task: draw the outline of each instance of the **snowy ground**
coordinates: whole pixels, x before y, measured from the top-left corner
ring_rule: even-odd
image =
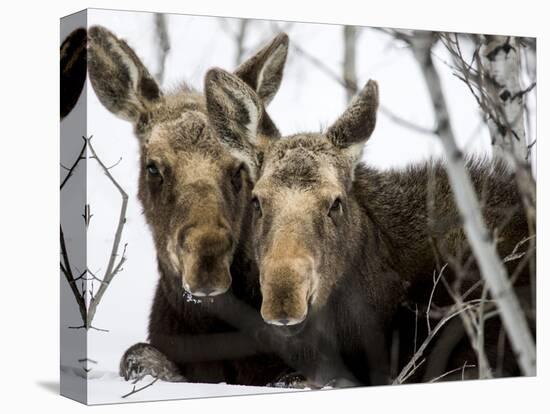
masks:
[[[88,394],[88,404],[93,405],[99,404],[165,400],[199,398],[262,394],[271,393],[280,393],[302,391],[297,389],[245,386],[222,384],[178,383],[173,383],[156,380],[149,375],[137,382],[127,382],[115,372],[107,372],[93,371],[88,374],[87,390]],[[62,373],[75,381],[79,381],[83,371],[62,366]]]
[[[294,392],[302,390],[290,389],[283,389],[268,387],[258,387],[221,384],[179,383],[173,383],[157,381],[150,386],[124,398],[121,397],[127,394],[134,389],[132,384],[123,380],[118,374],[111,372],[107,372],[93,379],[88,382],[88,404],[100,404],[117,402],[131,402],[178,399],[215,397],[245,395],[264,394],[277,392]],[[152,377],[148,376],[142,380],[135,384],[135,388],[139,389],[150,384],[155,380]]]

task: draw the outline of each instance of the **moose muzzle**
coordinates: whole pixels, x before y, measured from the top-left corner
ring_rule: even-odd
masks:
[[[273,258],[266,260],[267,264],[261,268],[261,286],[262,298],[261,315],[266,323],[279,326],[290,326],[302,323],[306,318],[308,311],[308,302],[311,291],[313,272],[312,259],[306,256],[279,260]]]
[[[183,238],[182,279],[183,288],[191,294],[198,297],[219,295],[225,293],[230,287],[232,280],[230,270],[233,252],[233,242],[230,233],[227,229],[222,227],[214,229],[210,228],[206,229],[196,228],[192,229],[180,238]]]

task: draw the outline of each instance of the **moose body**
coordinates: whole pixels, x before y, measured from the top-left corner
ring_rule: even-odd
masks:
[[[250,213],[249,199],[255,170],[255,152],[242,148],[237,157],[224,145],[218,131],[210,121],[210,113],[203,95],[185,86],[165,95],[132,49],[106,29],[96,26],[88,30],[88,67],[93,88],[103,105],[114,114],[132,123],[139,142],[141,155],[138,196],[143,206],[145,218],[152,231],[160,276],[150,316],[148,343],[139,343],[129,348],[121,359],[120,374],[128,380],[150,375],[169,381],[222,382],[257,385],[264,385],[277,379],[287,369],[277,356],[265,348],[256,339],[256,329],[264,327],[257,311],[260,301],[257,268],[249,257],[249,224],[246,218]],[[287,35],[279,35],[267,46],[236,69],[236,75],[247,82],[267,105],[280,86],[288,45]],[[275,140],[280,133],[264,110],[257,127],[261,134]],[[238,110],[230,114],[243,125],[248,121]]]
[[[411,329],[416,331],[415,322],[404,309],[413,304],[426,308],[433,288],[433,274],[444,262],[454,257],[461,261],[470,256],[452,192],[442,162],[430,162],[399,171],[378,171],[360,163],[363,146],[374,130],[378,105],[378,85],[370,80],[340,118],[324,133],[297,134],[272,142],[262,154],[262,167],[253,191],[255,255],[259,267],[262,297],[261,316],[271,328],[271,340],[286,360],[312,383],[319,386],[333,382],[345,384],[381,384],[390,381],[390,351],[394,331],[403,334],[403,339],[398,345],[400,365],[424,334],[411,338]],[[529,234],[520,198],[511,174],[502,163],[491,161],[471,161],[468,167],[482,205],[487,225],[498,234],[498,250],[504,258]],[[479,282],[479,273],[473,265],[460,279],[462,293]],[[460,348],[446,359],[444,369],[469,354],[467,349]],[[432,300],[441,306],[452,303],[448,293],[438,289]],[[257,99],[241,103],[243,107],[257,107],[251,114],[260,112],[261,102]],[[210,87],[227,90],[222,80]],[[497,346],[494,336],[486,346]],[[212,79],[225,79],[220,74]],[[404,342],[410,337],[410,346]]]

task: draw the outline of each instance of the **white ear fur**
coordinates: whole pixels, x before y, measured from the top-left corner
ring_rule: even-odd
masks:
[[[246,109],[248,115],[249,121],[245,126],[247,132],[246,135],[246,140],[255,146],[258,142],[257,134],[260,115],[260,109],[257,102],[251,96],[252,90],[248,90],[235,88],[231,90],[234,95]],[[240,87],[248,87],[242,81]]]
[[[120,117],[135,123],[151,104],[162,96],[159,86],[143,64],[132,48],[104,27],[98,26],[92,26],[88,31],[88,74],[93,88],[102,104],[110,111]]]
[[[271,84],[273,81],[267,79],[265,75],[271,71],[276,71],[285,64],[288,48],[288,44],[280,44],[276,49],[269,57],[263,66],[258,76],[258,79],[256,91],[261,98],[265,106],[269,105],[276,93],[278,88],[273,88]]]
[[[289,40],[286,34],[280,33],[267,45],[240,65],[233,73],[250,86],[257,94],[259,98],[264,105],[268,105],[278,90],[282,80],[284,68],[288,51],[288,46]]]
[[[348,155],[347,156],[353,160],[353,164],[355,165],[360,162],[362,157],[365,144],[365,142],[358,142],[360,143],[353,144],[343,149],[343,152]]]
[[[211,69],[207,74],[205,80],[205,92],[209,119],[222,142],[229,147],[230,152],[248,165],[251,172],[255,174],[258,167],[256,159],[256,147],[260,144],[257,136],[259,123],[261,119],[263,107],[256,93],[238,77],[220,69]]]
[[[139,86],[139,75],[140,77],[139,69],[135,63],[127,54],[122,48],[119,43],[116,39],[112,37],[107,37],[108,41],[112,48],[113,52],[116,52],[118,58],[120,58],[120,62],[128,69],[128,72],[132,86],[130,90],[129,97],[132,103],[137,107],[143,109],[143,105],[141,101],[137,98],[135,91],[137,91]]]

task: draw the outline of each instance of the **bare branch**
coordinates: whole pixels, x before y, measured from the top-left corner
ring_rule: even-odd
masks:
[[[468,365],[466,361],[462,366],[448,371],[429,381],[431,383],[436,382],[456,372],[461,371],[462,371],[462,380],[464,380],[464,372],[466,368],[475,368],[475,365]]]
[[[90,330],[88,329],[96,330],[102,332],[109,332],[109,330],[95,327],[93,326],[79,325],[81,326],[70,326],[67,328],[72,329],[83,329]]]
[[[170,50],[170,44],[167,27],[166,18],[165,14],[161,13],[155,13],[154,16],[155,22],[156,36],[158,40],[159,46],[157,49],[158,57],[158,70],[156,74],[156,78],[161,85],[162,85],[164,79],[165,69],[165,64],[167,56]]]
[[[249,19],[241,19],[239,23],[239,30],[235,37],[236,46],[235,63],[235,68],[241,64],[245,51],[245,41],[249,24]]]
[[[63,180],[60,186],[60,190],[62,190],[64,186],[72,175],[73,175],[74,171],[81,160],[85,159],[84,154],[85,151],[87,146],[88,140],[92,138],[92,135],[88,138],[87,138],[83,136],[84,143],[77,157],[71,167],[68,168],[62,165],[61,166],[65,169],[69,171]]]
[[[412,51],[420,67],[429,91],[438,125],[437,129],[447,160],[445,164],[451,187],[462,219],[465,232],[482,274],[499,309],[509,338],[518,358],[519,364],[523,373],[530,376],[535,375],[535,363],[536,359],[534,343],[524,315],[517,298],[511,287],[506,270],[496,251],[495,246],[485,225],[477,197],[463,160],[462,154],[457,147],[439,77],[432,60],[431,49],[435,37],[430,33],[419,32],[410,38]]]
[[[461,313],[477,305],[468,304],[464,306],[453,306],[450,312],[443,318],[437,324],[431,331],[417,350],[396,378],[394,379],[393,384],[402,384],[410,376],[410,372],[412,369],[416,369],[418,360],[423,356],[425,350],[443,326],[450,320]]]
[[[517,260],[523,257],[527,254],[527,251],[518,252],[518,251],[521,247],[523,245],[528,242],[529,242],[536,237],[536,235],[532,235],[523,239],[519,242],[517,243],[512,252],[503,259],[504,264],[505,263]]]
[[[126,398],[143,390],[155,384],[159,379],[160,378],[156,378],[148,384],[142,387],[138,388],[134,385],[132,391],[131,391],[128,393],[121,396],[121,398]]]
[[[505,36],[486,36],[480,52],[480,58],[483,87],[490,99],[496,120],[490,122],[489,126],[494,144],[495,153],[500,157],[509,161],[512,166],[515,162],[509,158],[525,159],[527,152],[527,143],[525,138],[523,96],[526,92],[521,89],[519,78],[519,44],[515,37]]]
[[[435,277],[435,271],[434,274],[434,278],[433,287],[429,297],[428,305],[426,311],[426,317],[428,332],[429,333],[431,332],[430,317],[431,304],[432,304],[434,294],[437,286],[444,272],[448,265],[447,262],[440,270],[437,277]]]
[[[120,271],[122,266],[126,259],[125,255],[127,244],[125,244],[118,263],[116,261],[118,256],[119,248],[121,241],[122,233],[126,220],[126,215],[128,200],[127,194],[111,174],[109,170],[97,155],[90,139],[88,144],[91,154],[91,158],[95,159],[106,175],[119,192],[122,200],[117,227],[115,233],[108,264],[103,277],[102,282],[97,292],[90,302],[86,321],[86,325],[90,327],[98,306],[108,286],[116,274]]]
[[[99,303],[108,286],[116,274],[122,270],[122,266],[126,259],[125,256],[127,244],[125,244],[119,260],[117,261],[122,232],[124,226],[128,200],[128,196],[111,174],[110,169],[117,165],[120,160],[114,166],[108,167],[98,158],[91,142],[92,136],[87,138],[83,136],[84,144],[77,158],[69,169],[67,174],[60,187],[61,191],[82,159],[86,159],[84,153],[87,147],[91,153],[90,159],[95,159],[109,179],[121,194],[122,202],[118,224],[116,230],[111,253],[105,273],[102,279],[98,278],[95,274],[88,269],[84,270],[77,278],[73,273],[62,227],[60,225],[60,244],[62,260],[60,263],[60,268],[66,279],[72,291],[78,306],[83,323],[83,326],[71,326],[70,329],[81,329],[79,328],[92,329],[104,332],[108,330],[97,328],[91,325]],[[92,216],[89,204],[86,203],[83,216],[87,229]],[[93,283],[94,280],[100,282],[100,287],[94,296]],[[86,283],[92,280],[92,289],[88,291]],[[78,280],[82,280],[82,290],[79,289],[76,283]],[[88,305],[86,302],[86,296],[89,292],[90,298]],[[87,277],[88,273],[91,277]]]
[[[295,43],[291,43],[291,46],[299,57],[300,56],[311,63],[319,70],[335,82],[337,83],[345,89],[347,94],[352,96],[356,94],[358,90],[358,87],[356,83],[346,82],[336,73],[321,60],[307,52]],[[406,128],[411,129],[422,134],[433,135],[435,134],[435,128],[427,128],[410,121],[396,114],[385,106],[381,104],[379,108],[380,113],[399,125]]]
[[[61,251],[63,262],[64,263],[60,263],[61,270],[69,284],[79,308],[80,313],[83,321],[86,321],[87,310],[85,301],[83,296],[76,285],[75,282],[74,276],[72,272],[63,232],[63,231],[60,225],[60,241]]]
[[[483,345],[483,329],[476,331],[476,321],[475,316],[472,311],[460,313],[463,325],[470,341],[472,348],[476,353],[478,359],[479,373],[479,378],[492,378],[490,367]],[[466,306],[460,295],[456,294],[443,277],[443,283],[449,294],[453,299],[455,303],[458,307],[464,307]],[[481,315],[483,315],[483,309],[487,301],[485,286],[484,288],[484,293],[480,299],[476,301],[477,303],[477,309],[481,309]],[[460,269],[457,269],[457,273],[459,273]]]
[[[358,83],[356,71],[356,54],[357,32],[357,28],[354,26],[343,25],[344,48],[343,67],[342,66],[344,84],[346,85],[347,102],[350,102],[356,93]]]
[[[93,214],[91,214],[91,209],[89,204],[87,204],[85,205],[84,214],[81,216],[84,218],[86,229],[88,229],[90,221],[93,216]]]

